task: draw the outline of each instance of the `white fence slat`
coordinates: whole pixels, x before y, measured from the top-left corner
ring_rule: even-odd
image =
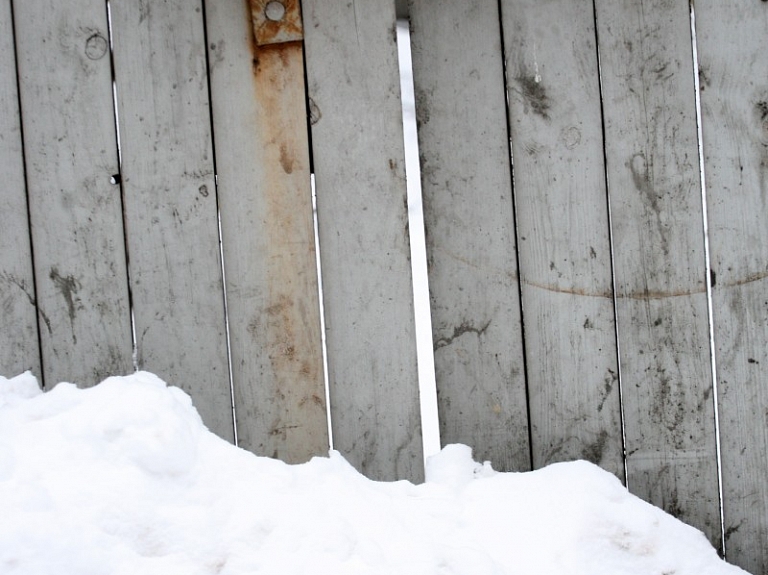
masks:
[[[44,372],[44,380],[50,383],[65,380],[84,385],[95,384],[105,376],[131,372],[132,350],[120,189],[109,182],[112,175],[118,172],[106,9],[100,0],[75,0],[64,3],[51,0],[26,0],[14,2],[25,152]]]
[[[596,3],[604,100],[607,164],[614,243],[618,331],[620,345],[629,487],[633,492],[704,531],[714,545],[720,546],[719,504],[705,273],[705,262],[692,51],[688,2],[657,1],[622,3],[601,0]]]
[[[314,456],[327,454],[329,445],[324,384],[312,208],[302,44],[298,42],[255,47],[251,19],[242,0],[220,0],[207,5],[208,38],[219,197],[227,287],[234,388],[239,445],[259,454],[277,457],[290,462],[302,462]]]
[[[402,120],[396,40],[395,3],[372,0],[311,0],[303,2],[305,43],[320,235],[334,446],[365,474],[379,480],[405,478],[417,481],[423,477],[422,454],[406,198]]]
[[[728,560],[755,574],[768,573],[768,395],[768,291],[768,224],[766,206],[768,194],[768,63],[765,58],[768,5],[760,2],[746,3],[733,0],[713,2],[704,0],[695,4],[699,60],[699,72],[712,272],[712,288],[720,416],[726,555]]]
[[[513,207],[500,27],[496,0],[445,1],[436,10],[434,2],[413,0],[410,4],[411,32],[428,262],[441,444],[460,443],[470,445],[477,460],[491,460],[495,469],[523,471],[531,468],[530,456]]]
[[[20,116],[16,75],[15,51],[12,22],[11,1],[0,2],[0,78],[4,78],[0,85],[0,180],[4,189],[0,195],[0,254],[0,308],[2,312],[3,328],[0,332],[0,375],[9,377],[28,370],[41,377],[40,355],[36,316],[35,295],[24,172]]]
[[[580,458],[593,461],[623,479],[623,460],[608,213],[604,165],[598,68],[591,0],[542,2],[530,0],[501,2],[507,66],[510,129],[514,162],[514,178],[530,407],[533,465],[537,468],[556,461]]]
[[[219,436],[233,440],[233,429],[218,232],[218,219],[213,164],[203,19],[200,0],[181,0],[148,3],[131,0],[116,0],[111,3],[115,70],[122,151],[122,180],[126,210],[126,223],[139,367],[153,372],[190,393],[206,425]]]

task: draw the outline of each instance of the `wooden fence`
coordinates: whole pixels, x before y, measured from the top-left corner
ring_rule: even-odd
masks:
[[[421,480],[422,455],[394,3],[380,0],[302,0],[251,0],[0,0],[0,303],[0,372],[9,375],[29,368],[46,382],[67,380],[90,386],[107,375],[147,369],[188,390],[211,430],[259,454],[300,462],[328,448],[310,177],[316,178],[332,426],[335,447],[371,478]],[[409,0],[441,438],[443,443],[464,442],[501,470],[525,470],[576,457],[592,460],[625,480],[632,491],[700,528],[731,560],[756,574],[768,574],[768,36],[768,3],[760,0],[696,0],[694,17],[688,0]]]

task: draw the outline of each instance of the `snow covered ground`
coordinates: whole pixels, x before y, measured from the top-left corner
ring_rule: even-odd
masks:
[[[450,575],[531,574],[542,575],[726,575],[744,572],[721,561],[701,533],[629,494],[613,476],[586,462],[556,464],[532,473],[496,473],[489,464],[473,463],[469,447],[450,445],[429,460],[426,484],[372,482],[359,474],[337,453],[294,467],[238,449],[206,431],[187,394],[142,371],[131,376],[110,378],[94,388],[81,390],[65,382],[43,394],[29,373],[9,380],[0,377],[0,574],[78,574],[177,574]]]

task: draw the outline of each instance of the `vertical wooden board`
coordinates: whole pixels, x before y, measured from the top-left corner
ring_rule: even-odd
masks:
[[[64,3],[48,0],[26,0],[14,2],[24,142],[41,342],[45,382],[52,383],[64,380],[91,386],[107,376],[125,373],[132,370],[132,348],[120,190],[109,181],[118,170],[106,10],[102,0],[80,0]]]
[[[36,314],[35,295],[23,159],[20,111],[19,111],[11,1],[0,2],[0,78],[4,79],[0,84],[0,180],[3,184],[3,191],[0,195],[0,245],[5,246],[0,251],[0,308],[3,320],[0,332],[0,374],[9,377],[30,369],[36,376],[41,376],[40,355]]]
[[[695,10],[698,45],[702,123],[712,268],[714,327],[719,397],[726,555],[728,560],[755,574],[768,573],[768,390],[768,351],[765,345],[768,340],[768,208],[768,63],[765,58],[768,24],[768,4],[755,1],[747,3],[731,0],[726,2],[697,1]]]
[[[514,221],[502,51],[497,1],[486,0],[441,2],[438,10],[432,1],[412,0],[409,5],[426,235],[441,444],[463,443],[472,447],[475,458],[492,461],[495,469],[522,471],[531,468]]]
[[[218,231],[218,220],[213,162],[202,7],[199,0],[180,0],[164,2],[118,0],[111,2],[115,68],[121,140],[123,193],[125,197],[127,236],[139,367],[153,372],[188,392],[207,427],[222,437],[233,440],[233,428]]]
[[[634,3],[596,2],[603,90],[607,164],[614,243],[618,327],[627,449],[628,485],[633,492],[704,531],[714,545],[720,546],[719,503],[705,276],[705,263],[692,52],[688,3],[663,0],[646,0]]]
[[[623,479],[623,459],[608,212],[603,156],[599,82],[592,2],[564,0],[542,2],[531,0],[523,2],[501,2],[506,55],[510,130],[514,163],[514,190],[516,202],[530,409],[533,464],[537,468],[552,462],[579,458],[593,461]]]
[[[326,325],[334,446],[367,476],[378,480],[407,479],[418,481],[423,477],[422,451],[408,231],[402,121],[397,54],[394,3],[375,0],[312,0],[303,2],[308,85],[316,182]]]
[[[249,3],[242,0],[220,0],[207,5],[210,72],[219,193],[227,289],[234,390],[239,445],[262,455],[275,456],[290,462],[303,462],[315,455],[327,454],[329,444],[325,398],[310,179],[303,59],[303,48],[300,41],[257,48],[254,39]]]

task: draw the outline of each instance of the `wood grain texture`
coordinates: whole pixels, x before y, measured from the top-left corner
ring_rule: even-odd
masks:
[[[2,313],[2,323],[0,327],[0,375],[11,377],[29,369],[37,376],[41,376],[40,353],[38,340],[34,282],[23,158],[20,109],[19,109],[12,14],[10,1],[0,2],[0,78],[4,78],[0,85],[0,180],[4,189],[0,195],[0,259],[0,309]]]
[[[537,468],[558,460],[589,459],[623,479],[623,461],[608,211],[604,167],[599,82],[591,1],[501,2],[506,55],[510,129],[514,162],[514,176],[529,392],[533,464]]]
[[[320,236],[334,445],[356,467],[371,478],[382,480],[401,479],[422,480],[423,470],[407,214],[402,121],[397,54],[394,3],[371,0],[312,0],[303,2],[307,69]]]
[[[122,158],[122,174],[139,367],[151,371],[188,392],[209,429],[228,440],[234,439],[227,354],[222,276],[219,253],[218,222],[209,111],[205,44],[201,2],[193,0],[158,2],[119,0],[112,2],[112,23]]]
[[[688,3],[663,0],[618,3],[599,0],[596,4],[600,48],[605,118],[607,165],[613,229],[617,299],[617,313],[627,449],[628,484],[631,491],[704,531],[714,546],[721,546],[713,400],[705,278],[705,263],[691,36]]]
[[[65,3],[48,0],[14,1],[22,115],[40,330],[45,381],[52,383],[64,380],[84,385],[92,385],[109,375],[123,374],[132,370],[132,349],[120,191],[109,179],[118,169],[105,3],[98,0],[77,0]]]
[[[219,196],[227,287],[235,401],[239,445],[261,455],[275,456],[292,463],[304,462],[312,456],[327,454],[329,446],[324,385],[312,209],[302,43],[296,42],[259,48],[254,45],[247,2],[242,0],[221,0],[206,7]]]
[[[462,443],[472,447],[475,459],[491,461],[495,469],[522,471],[531,469],[515,235],[500,28],[497,2],[484,0],[439,2],[414,0],[409,5],[426,236],[441,444]]]
[[[720,419],[726,552],[728,560],[755,574],[768,574],[768,389],[765,384],[768,379],[768,291],[768,209],[768,63],[765,58],[768,23],[768,4],[761,2],[730,2],[697,1],[695,10],[698,43],[700,91],[713,284],[712,288]]]

